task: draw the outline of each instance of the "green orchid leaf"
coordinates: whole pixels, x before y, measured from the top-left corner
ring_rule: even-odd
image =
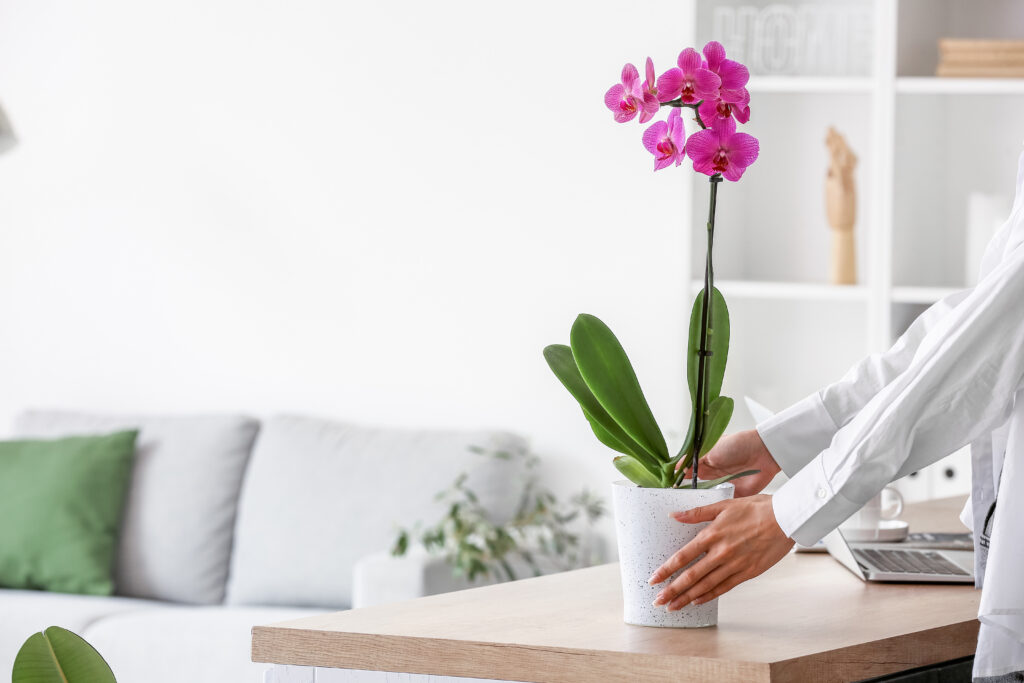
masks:
[[[583,408],[583,413],[599,441],[610,448],[626,455],[633,455],[633,451],[604,427],[600,421],[588,412],[586,408]]]
[[[602,443],[625,455],[633,458],[655,477],[659,476],[661,470],[656,460],[651,456],[643,451],[635,442],[631,442],[631,447],[624,447],[596,420],[585,410],[583,410],[584,415],[590,424],[593,432]]]
[[[716,479],[705,481],[699,481],[697,487],[699,489],[707,489],[712,488],[720,484],[742,477],[758,474],[761,470],[749,470],[728,475]]]
[[[678,459],[674,459],[662,465],[660,475],[666,487],[671,486],[677,477],[676,469],[678,461]]]
[[[712,401],[720,395],[727,362],[730,336],[730,328],[729,313],[724,297],[717,288],[712,288],[711,325],[708,332],[708,348],[713,354],[707,357],[708,400]],[[690,320],[687,354],[687,381],[692,404],[696,402],[696,392],[698,361],[698,353],[700,342],[702,308],[704,292],[700,291],[695,299]]]
[[[701,449],[701,457],[707,454],[721,437],[730,422],[734,407],[733,399],[721,396],[712,401],[705,427],[707,434]],[[675,460],[682,459],[684,468],[691,466],[695,426],[695,413],[691,418],[687,434],[682,447]]]
[[[620,427],[628,435],[647,452],[655,454],[661,463],[669,460],[666,442],[645,398],[632,366],[623,348],[608,326],[594,316],[581,313],[573,324],[570,335],[571,350],[583,380],[601,405]]]
[[[696,411],[692,409],[688,429],[682,446],[676,457],[677,460],[684,455],[689,456],[691,453],[693,446],[696,422]]]
[[[628,456],[618,456],[613,459],[613,463],[618,470],[631,481],[642,487],[649,488],[663,488],[664,486],[661,481],[636,460]]]
[[[596,437],[605,445],[621,453],[632,456],[643,463],[649,469],[657,467],[658,457],[652,452],[647,451],[624,431],[602,406],[582,377],[570,347],[563,345],[550,345],[544,349],[544,357],[552,371],[559,380],[580,405]]]
[[[701,446],[700,458],[706,455],[717,442],[725,431],[731,419],[734,408],[734,402],[732,398],[720,396],[712,400],[705,425],[706,434]]]
[[[29,637],[19,651],[14,662],[12,678],[12,683],[116,683],[114,675],[104,659],[88,642],[70,631],[56,626],[52,626]]]

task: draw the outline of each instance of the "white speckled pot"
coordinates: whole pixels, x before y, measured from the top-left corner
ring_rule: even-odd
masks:
[[[648,581],[653,572],[709,523],[683,524],[670,517],[670,513],[710,504],[733,497],[735,487],[729,482],[711,489],[673,488],[642,488],[626,479],[613,484],[613,503],[616,522],[624,608],[624,622],[635,625],[684,628],[716,625],[718,616],[717,599],[698,606],[688,606],[679,611],[667,612],[665,606],[655,607],[651,604],[670,579],[657,586],[649,586]]]

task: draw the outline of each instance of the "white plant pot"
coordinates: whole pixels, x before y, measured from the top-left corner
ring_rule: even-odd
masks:
[[[665,606],[656,607],[652,605],[658,594],[678,573],[655,587],[647,583],[655,570],[703,529],[709,523],[683,524],[670,517],[670,513],[707,505],[734,497],[734,486],[729,482],[710,489],[674,488],[642,488],[626,479],[613,484],[613,504],[616,524],[624,606],[624,622],[635,625],[683,628],[716,626],[718,616],[717,599],[698,606],[687,606],[678,611],[667,612]]]

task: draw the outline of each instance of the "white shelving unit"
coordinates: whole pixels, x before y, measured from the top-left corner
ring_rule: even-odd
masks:
[[[826,284],[795,282],[732,280],[723,280],[716,277],[715,286],[727,297],[758,299],[802,301],[866,301],[870,293],[869,288],[862,286],[841,286]],[[695,296],[703,287],[703,280],[693,280],[692,285],[692,292]]]
[[[847,77],[835,77],[831,78],[788,76],[753,76],[748,84],[747,88],[752,94],[765,93],[859,93],[868,94],[872,92],[874,85],[873,80],[869,78]]]
[[[1015,95],[1024,94],[1024,79],[986,78],[948,78],[926,77],[898,77],[896,81],[896,91],[900,94],[941,94],[964,95],[997,95],[1008,94]]]
[[[940,37],[1011,38],[1024,23],[1024,3],[1002,0],[846,0],[870,13],[873,62],[868,72],[844,76],[753,74],[750,83],[752,118],[743,129],[761,139],[761,156],[740,183],[720,185],[715,249],[716,283],[729,301],[734,336],[724,392],[735,397],[749,396],[780,409],[839,377],[860,357],[887,348],[927,306],[967,286],[964,254],[967,199],[969,192],[1000,192],[1012,196],[1018,156],[1024,136],[1024,79],[951,79],[934,77]],[[828,285],[829,233],[824,207],[824,182],[828,161],[824,140],[829,125],[843,133],[859,158],[856,178],[858,193],[858,285]],[[969,490],[969,462],[963,451],[900,483],[907,497],[917,499]],[[694,293],[702,287],[707,178],[697,177],[685,189],[692,229],[684,276]],[[778,0],[688,0],[694,18],[688,43],[699,47],[714,37],[731,49],[728,36],[712,36],[712,13],[719,7],[780,7]],[[732,429],[748,428],[753,422],[739,402]],[[780,5],[794,7],[822,4],[791,0]]]
[[[903,286],[901,287],[893,287],[891,291],[891,299],[894,304],[898,303],[905,304],[921,304],[930,305],[960,290],[962,288],[931,287],[923,286]]]

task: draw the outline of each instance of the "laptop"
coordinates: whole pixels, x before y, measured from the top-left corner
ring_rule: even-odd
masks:
[[[829,554],[853,573],[865,581],[910,582],[974,583],[974,554],[972,550],[953,550],[918,548],[901,548],[899,543],[847,543],[839,528],[824,537],[824,544]]]
[[[835,529],[822,540],[825,548],[830,555],[862,580],[888,582],[913,582],[974,583],[974,550],[956,550],[933,548],[907,548],[898,543],[848,543],[839,529]],[[775,414],[771,410],[745,396],[747,407],[757,423]]]

